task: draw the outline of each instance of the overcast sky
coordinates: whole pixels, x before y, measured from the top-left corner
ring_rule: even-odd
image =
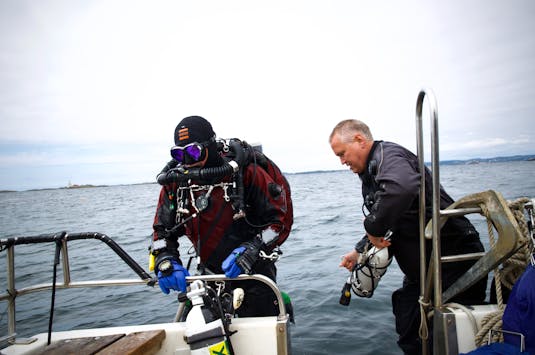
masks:
[[[201,115],[211,121],[218,137],[237,137],[250,142],[262,142],[264,151],[286,172],[343,169],[328,145],[328,134],[341,119],[358,118],[368,123],[376,139],[398,142],[415,151],[415,102],[420,88],[431,88],[437,97],[440,125],[441,160],[535,153],[535,2],[531,0],[493,1],[436,1],[278,0],[260,1],[248,0],[148,1],[0,0],[0,190],[57,187],[73,184],[114,184],[152,181],[168,159],[175,126],[184,116]]]

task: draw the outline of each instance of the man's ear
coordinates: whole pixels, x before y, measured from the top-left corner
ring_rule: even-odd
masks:
[[[358,132],[356,133],[355,133],[353,137],[353,141],[360,144],[364,143],[366,141],[364,136],[360,133]]]

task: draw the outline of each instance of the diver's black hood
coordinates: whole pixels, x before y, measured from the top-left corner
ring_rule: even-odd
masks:
[[[221,166],[226,162],[222,159],[218,150],[218,146],[215,140],[216,135],[210,122],[201,116],[190,116],[181,120],[180,123],[176,126],[174,134],[174,141],[176,146],[184,146],[191,143],[207,143],[208,153],[208,158],[204,167],[216,167]]]
[[[211,141],[207,148],[208,148],[208,157],[204,167],[208,168],[221,166],[225,164],[224,160],[221,156],[219,151],[217,142],[214,140],[212,141]]]
[[[174,138],[175,145],[180,146],[184,146],[194,142],[201,143],[209,141],[211,139],[215,138],[215,133],[210,122],[202,117],[198,116],[190,116],[181,120],[179,124],[175,127]]]

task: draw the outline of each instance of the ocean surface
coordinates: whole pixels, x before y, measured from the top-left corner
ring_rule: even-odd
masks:
[[[347,271],[338,267],[341,255],[352,249],[356,241],[363,236],[360,182],[357,176],[347,171],[287,175],[291,185],[295,214],[295,220],[292,233],[282,248],[284,254],[278,262],[278,285],[291,296],[295,312],[295,325],[290,326],[293,354],[301,355],[324,354],[402,354],[397,346],[390,298],[393,291],[401,286],[402,274],[394,261],[382,279],[372,299],[363,299],[353,295],[349,307],[339,305],[340,292],[348,275]],[[141,184],[78,189],[63,189],[0,193],[0,238],[60,232],[99,232],[110,236],[144,268],[148,269],[148,248],[156,203],[160,188],[155,184]],[[177,305],[176,296],[162,294],[158,287],[130,286],[129,287],[57,290],[53,330],[166,322],[174,318]],[[499,191],[509,200],[524,196],[535,197],[535,161],[442,166],[440,172],[442,185],[456,199],[471,193],[492,189]],[[94,241],[73,241],[68,245],[73,281],[138,277],[101,243]],[[16,283],[19,288],[35,283],[52,282],[54,244],[43,244],[38,246],[16,246]],[[21,296],[17,301],[17,332],[20,338],[47,331],[51,294],[46,291],[37,294]],[[7,304],[0,301],[0,337],[7,333]],[[6,290],[6,251],[0,253],[0,288]],[[480,216],[470,216],[487,244],[486,225]],[[181,246],[183,255],[187,255],[190,245],[184,237]]]

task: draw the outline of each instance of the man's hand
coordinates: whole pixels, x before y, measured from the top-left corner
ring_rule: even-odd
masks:
[[[352,250],[352,251],[342,256],[342,259],[339,265],[339,267],[343,267],[347,269],[348,271],[352,271],[359,258],[359,254],[356,250]]]
[[[242,243],[238,248],[234,249],[230,255],[224,260],[221,266],[227,277],[233,278],[242,273],[248,274],[252,274],[254,270],[253,269],[259,257],[260,251],[263,245],[263,240],[259,237],[254,237],[252,240]]]
[[[169,294],[171,289],[177,291],[186,292],[186,276],[190,276],[188,271],[181,265],[176,261],[172,259],[172,270],[170,274],[166,275],[163,274],[162,271],[158,271],[157,278],[158,276],[158,283],[161,290],[164,294]]]
[[[243,272],[242,268],[236,263],[236,259],[247,249],[242,246],[233,250],[229,256],[222,262],[222,268],[226,276],[230,278],[235,278]]]
[[[369,240],[376,248],[381,249],[390,246],[391,244],[390,240],[384,237],[376,237],[369,234],[367,234],[367,236]]]

